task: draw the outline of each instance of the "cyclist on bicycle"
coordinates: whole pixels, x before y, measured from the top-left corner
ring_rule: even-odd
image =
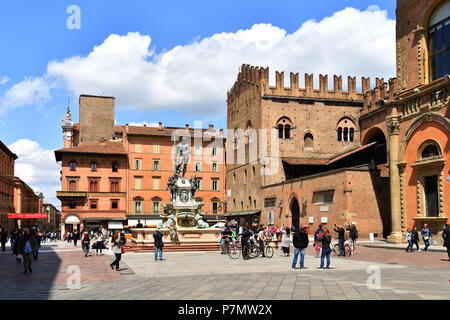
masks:
[[[82,235],[82,249],[85,254],[85,257],[87,257],[90,249],[90,236],[87,230],[84,230],[83,234]]]
[[[260,249],[261,252],[263,257],[265,257],[264,249],[265,245],[265,241],[267,240],[267,227],[263,227],[263,225],[261,225],[261,227],[259,230],[258,234],[257,239],[259,243]]]
[[[250,243],[250,239],[252,235],[252,234],[247,228],[243,227],[243,231],[241,235],[238,238],[238,242],[240,239],[244,259],[248,259],[248,253],[251,245]]]

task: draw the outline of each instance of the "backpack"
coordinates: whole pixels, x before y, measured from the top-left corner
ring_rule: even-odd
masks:
[[[350,237],[354,239],[358,238],[358,232],[356,228],[351,228],[350,233]]]
[[[84,234],[83,237],[83,241],[89,241],[90,239],[88,234]]]

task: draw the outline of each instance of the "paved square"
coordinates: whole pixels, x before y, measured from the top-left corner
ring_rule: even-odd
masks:
[[[154,261],[154,253],[127,253],[122,256],[121,271],[110,270],[109,264],[113,259],[112,253],[107,250],[105,255],[97,256],[93,253],[85,258],[80,248],[59,241],[53,244],[47,244],[42,247],[37,261],[33,261],[33,274],[23,274],[22,265],[15,264],[15,258],[10,251],[0,253],[0,271],[3,276],[0,289],[0,299],[62,299],[66,300],[125,299],[137,300],[146,299],[179,299],[272,300],[333,300],[354,299],[375,300],[406,299],[450,299],[450,265],[444,252],[427,252],[407,253],[403,250],[358,247],[358,255],[350,257],[331,257],[331,270],[318,269],[321,260],[312,256],[312,248],[308,248],[304,270],[291,269],[292,257],[283,257],[280,251],[276,251],[273,258],[238,259],[234,260],[217,252],[174,252],[164,253],[164,261]],[[68,289],[67,282],[72,283],[73,274],[68,271],[69,266],[80,266],[80,289]],[[380,278],[380,289],[372,289],[367,286],[367,281],[373,274],[367,270],[379,270]]]

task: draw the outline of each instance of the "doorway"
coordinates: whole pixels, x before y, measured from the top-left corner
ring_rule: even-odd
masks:
[[[439,213],[439,209],[438,188],[438,178],[435,174],[434,176],[430,176],[424,177],[424,186],[426,205],[426,210],[427,216],[432,217],[438,217]]]
[[[299,205],[298,200],[294,197],[291,203],[290,209],[291,211],[291,219],[292,227],[293,225],[296,229],[299,228],[300,209]]]

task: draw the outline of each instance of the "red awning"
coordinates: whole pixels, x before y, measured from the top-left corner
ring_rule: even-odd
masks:
[[[47,218],[47,213],[8,213],[8,218],[11,219],[36,219]]]

